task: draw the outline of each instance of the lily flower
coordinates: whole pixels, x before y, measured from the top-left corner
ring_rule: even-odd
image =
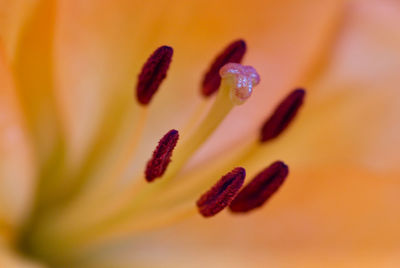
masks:
[[[315,1],[190,1],[62,1],[17,1],[1,3],[0,39],[0,267],[200,267],[315,266],[339,266],[343,260],[350,266],[380,265],[400,262],[396,253],[400,245],[398,188],[399,100],[400,30],[400,4],[391,0]]]

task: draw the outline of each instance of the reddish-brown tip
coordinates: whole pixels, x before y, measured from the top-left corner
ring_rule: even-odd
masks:
[[[221,78],[219,74],[219,69],[228,63],[240,63],[246,51],[246,44],[244,40],[236,40],[227,46],[216,58],[206,73],[203,80],[202,85],[202,95],[206,97],[210,96],[217,91],[219,87],[221,82]]]
[[[143,105],[147,105],[151,100],[154,94],[155,94],[163,80],[165,79],[172,57],[173,53],[173,49],[168,46],[162,46],[153,52],[144,65],[139,75],[138,82],[136,89],[136,93],[139,103]]]
[[[295,117],[297,113],[303,102],[305,94],[305,90],[301,89],[296,89],[289,94],[276,108],[273,113],[262,126],[260,140],[261,142],[265,142],[269,140],[273,139],[280,135],[289,125]]]
[[[162,137],[153,153],[152,158],[148,161],[145,172],[145,177],[148,182],[152,182],[155,179],[162,176],[166,170],[171,160],[172,152],[176,145],[179,138],[179,132],[173,129],[166,134]]]
[[[261,206],[278,190],[285,180],[288,174],[288,168],[282,161],[277,161],[272,164],[261,172],[247,185],[241,190],[234,200],[230,203],[230,210],[233,212],[246,212]]]
[[[222,177],[210,190],[203,194],[197,202],[197,206],[200,213],[205,217],[209,217],[213,216],[228,206],[235,197],[243,184],[245,177],[245,169],[238,167],[233,170]]]

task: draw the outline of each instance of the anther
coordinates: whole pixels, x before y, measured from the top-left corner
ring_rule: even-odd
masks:
[[[139,75],[138,82],[136,89],[136,93],[138,101],[143,105],[147,105],[151,100],[154,94],[155,94],[163,80],[166,78],[167,73],[172,57],[173,53],[173,49],[168,46],[161,46],[150,56],[144,65]]]
[[[245,169],[238,167],[233,170],[222,177],[210,190],[203,194],[197,202],[197,206],[200,213],[205,217],[209,217],[213,216],[228,206],[235,197],[243,184],[245,177]]]
[[[244,40],[236,40],[226,47],[216,58],[205,75],[202,84],[202,96],[208,97],[218,90],[221,82],[221,79],[219,75],[219,71],[221,67],[228,63],[241,63],[241,62],[246,51],[246,44]]]
[[[162,137],[153,153],[152,158],[148,161],[145,172],[145,177],[148,182],[152,182],[153,180],[162,176],[166,170],[171,160],[172,152],[176,145],[179,138],[179,132],[176,130],[171,130]]]
[[[299,109],[302,105],[305,94],[305,90],[301,89],[296,89],[289,94],[276,108],[271,116],[267,120],[263,125],[261,129],[260,141],[265,142],[274,138],[280,135],[289,125],[295,117]]]
[[[256,177],[239,192],[235,199],[231,202],[230,207],[231,212],[246,212],[261,206],[278,190],[285,180],[288,174],[288,168],[282,161],[277,161],[272,164],[259,173]]]

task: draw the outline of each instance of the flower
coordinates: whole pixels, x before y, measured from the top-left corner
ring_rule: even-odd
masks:
[[[390,0],[353,1],[349,4],[338,1],[252,1],[246,4],[236,1],[214,3],[210,1],[187,3],[163,1],[141,3],[134,1],[61,1],[45,1],[3,3],[1,72],[2,144],[1,180],[2,266],[28,265],[8,246],[19,240],[23,251],[29,252],[43,262],[66,266],[100,267],[163,266],[170,261],[175,266],[194,266],[196,261],[221,266],[253,266],[262,262],[304,266],[330,261],[335,264],[334,254],[360,264],[391,258],[398,246],[396,185],[398,155],[394,145],[398,144],[397,89],[399,60],[398,45],[398,3]],[[291,170],[290,181],[268,207],[268,211],[233,217],[222,213],[210,220],[197,218],[150,234],[143,229],[181,219],[168,209],[163,215],[161,208],[176,208],[178,212],[188,204],[197,212],[194,202],[219,179],[208,174],[226,175],[225,164],[235,162],[235,156],[243,154],[242,148],[232,148],[234,144],[254,141],[260,124],[287,92],[299,84],[309,89],[306,104],[295,124],[276,140],[246,155],[240,161],[250,178],[278,158],[287,162]],[[143,174],[151,154],[160,138],[171,129],[181,129],[195,108],[213,102],[200,97],[198,87],[206,66],[221,45],[243,35],[250,46],[244,62],[254,65],[263,80],[245,105],[236,108],[189,163],[184,165],[173,158],[189,150],[188,159],[197,149],[197,145],[180,146],[180,139],[172,152],[172,166],[162,168],[166,173],[150,184],[130,180],[133,174]],[[166,79],[146,110],[133,103],[132,86],[147,57],[160,45],[171,45],[176,51]],[[235,169],[207,192],[198,207],[207,214],[220,209],[214,200],[235,198],[242,181],[241,169]],[[132,217],[133,224],[119,225],[111,235],[133,239],[118,246],[101,227],[86,228],[107,218],[112,226],[120,217],[105,217],[133,196],[141,202],[143,208],[135,206],[123,217]],[[181,164],[183,168],[180,178],[189,178],[187,182],[173,178]],[[235,252],[228,261],[216,249]],[[190,180],[202,183],[190,192]],[[141,141],[138,137],[140,126],[146,123]],[[180,186],[168,191],[168,185],[178,181]],[[136,157],[131,159],[130,148],[137,148]],[[182,133],[197,126],[193,120]],[[102,246],[93,251],[88,250],[93,244]],[[365,257],[364,252],[373,253],[372,257]],[[122,194],[132,188],[132,195]]]

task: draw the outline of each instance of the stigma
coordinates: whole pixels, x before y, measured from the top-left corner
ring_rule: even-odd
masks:
[[[244,66],[240,64],[236,63],[228,63],[221,68],[219,72],[222,80],[229,84],[230,89],[230,98],[233,104],[238,105],[243,104],[251,95],[255,86],[259,84],[260,80],[259,74],[257,72],[252,66]]]

